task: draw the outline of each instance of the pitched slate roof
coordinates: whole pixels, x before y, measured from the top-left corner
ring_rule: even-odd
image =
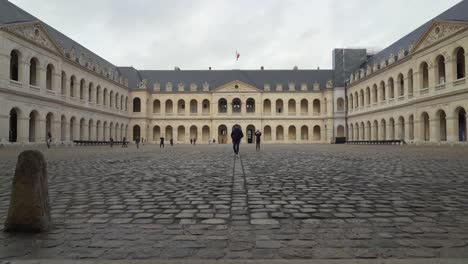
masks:
[[[271,91],[274,91],[277,84],[283,84],[283,90],[287,90],[290,82],[294,83],[298,91],[302,83],[307,84],[308,90],[311,91],[315,82],[317,82],[322,90],[326,88],[326,84],[328,80],[333,80],[333,70],[174,70],[170,71],[166,70],[146,70],[138,71],[131,67],[120,67],[120,71],[124,73],[129,79],[129,88],[138,88],[138,83],[145,79],[147,80],[147,90],[153,90],[154,83],[159,83],[162,91],[166,91],[165,89],[168,82],[172,83],[173,91],[177,91],[177,85],[182,82],[185,86],[185,90],[189,92],[191,84],[196,84],[198,92],[203,90],[203,83],[208,82],[211,91],[223,85],[237,80],[253,86],[261,90],[263,90],[265,84],[271,84]]]
[[[428,29],[434,21],[440,20],[455,21],[468,21],[468,0],[464,0],[450,8],[427,22],[403,37],[386,48],[376,54],[369,59],[363,66],[368,65],[373,65],[375,61],[375,63],[380,64],[383,59],[387,60],[392,52],[396,57],[400,49],[408,50],[410,44],[415,44],[423,35]]]
[[[80,57],[82,53],[86,58],[90,58],[94,64],[99,64],[102,69],[106,68],[110,72],[117,74],[119,73],[117,67],[81,45],[73,40],[29,13],[10,2],[6,0],[0,0],[0,26],[9,25],[18,23],[31,22],[40,22],[46,29],[54,40],[69,52],[73,47],[75,51],[76,57]]]

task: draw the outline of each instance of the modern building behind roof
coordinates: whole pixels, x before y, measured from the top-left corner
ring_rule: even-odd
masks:
[[[230,129],[235,124],[241,124],[246,134],[245,142],[254,143],[253,131],[262,130],[265,143],[333,143],[337,138],[357,141],[401,139],[411,143],[430,142],[457,142],[466,140],[466,110],[468,98],[465,61],[467,45],[468,1],[463,1],[426,23],[386,48],[372,55],[365,49],[335,49],[332,54],[333,68],[325,70],[294,69],[290,70],[170,70],[139,70],[132,67],[120,67],[112,64],[52,27],[6,0],[0,0],[0,111],[0,142],[5,143],[43,142],[50,131],[54,142],[70,143],[74,140],[113,140],[143,138],[151,142],[159,141],[160,136],[184,144],[196,137],[200,143],[228,143]]]

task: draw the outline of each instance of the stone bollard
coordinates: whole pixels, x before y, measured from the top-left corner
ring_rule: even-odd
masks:
[[[48,190],[48,178],[45,158],[40,151],[23,151],[19,156],[13,181],[10,205],[7,218],[5,225],[5,232],[38,232],[47,231],[51,224],[50,208]]]

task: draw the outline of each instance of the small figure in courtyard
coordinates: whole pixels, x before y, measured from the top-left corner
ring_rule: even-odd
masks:
[[[174,144],[174,142],[172,138],[170,140],[170,145],[173,146]]]
[[[50,132],[50,130],[47,134],[46,143],[48,149],[50,149],[50,145],[52,140],[52,136]]]
[[[196,145],[196,143],[197,139],[195,137],[193,140],[193,144]]]
[[[142,138],[142,146],[146,145],[145,144],[145,140],[146,139]]]
[[[135,144],[136,142],[137,149],[139,149],[140,139],[141,138],[137,137],[135,139]]]
[[[123,137],[122,146],[122,148],[128,148],[128,144],[126,138],[127,137]]]
[[[213,144],[217,143],[216,142],[215,138],[214,140],[213,138]]]
[[[193,139],[191,137],[190,139],[190,143],[192,146],[193,143]]]
[[[255,132],[256,140],[256,150],[258,151],[260,150],[260,146],[262,133],[258,130]]]
[[[160,137],[160,148],[164,148],[165,147],[164,144],[164,137]]]
[[[114,141],[112,137],[110,137],[110,147],[113,148],[113,145]]]
[[[240,142],[244,135],[239,125],[237,123],[233,128],[231,135],[232,140],[233,144],[233,148],[235,155],[235,156],[239,157],[239,152]]]

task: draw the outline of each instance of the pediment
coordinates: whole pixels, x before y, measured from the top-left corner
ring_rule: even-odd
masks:
[[[41,23],[36,21],[37,22],[31,22],[11,24],[0,27],[2,29],[13,34],[14,34],[35,44],[49,50],[64,55],[63,49],[50,35],[46,29]]]
[[[468,23],[464,22],[450,21],[435,21],[426,31],[415,45],[414,51],[422,50],[422,49],[440,42],[458,33],[459,32],[468,28]]]
[[[255,87],[240,81],[236,80],[221,86],[220,86],[214,90],[213,91],[213,92],[224,93],[255,93],[262,92],[257,88]]]

